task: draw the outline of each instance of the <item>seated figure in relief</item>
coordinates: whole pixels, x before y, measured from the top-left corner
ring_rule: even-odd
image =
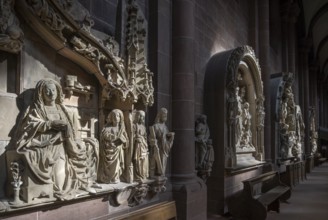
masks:
[[[174,132],[170,132],[165,124],[167,120],[167,109],[161,108],[157,115],[155,120],[155,124],[149,128],[150,157],[149,161],[150,163],[150,177],[152,178],[156,176],[164,177],[167,163],[167,159],[170,151],[173,144],[174,136]]]
[[[98,181],[102,183],[111,183],[115,184],[120,182],[120,178],[125,168],[124,157],[124,151],[128,146],[128,137],[125,128],[124,121],[124,117],[122,111],[118,109],[113,109],[109,114],[107,119],[107,123],[101,133],[100,140],[100,159],[98,173]]]
[[[53,184],[53,190],[54,196],[62,200],[74,198],[77,194],[78,190],[95,191],[90,187],[96,179],[96,172],[89,172],[89,170],[96,170],[98,162],[98,143],[96,139],[83,140],[76,137],[76,122],[71,111],[63,105],[63,95],[61,85],[54,80],[50,79],[42,79],[37,84],[33,102],[28,108],[20,122],[17,134],[17,153],[23,156],[31,173],[36,182],[40,184]],[[86,149],[93,153],[93,156],[86,154]]]
[[[145,120],[145,112],[141,110],[135,112],[135,118],[133,127],[134,135],[134,155],[133,160],[134,158],[135,174],[135,179],[141,181],[139,180],[144,180],[148,178],[149,174],[149,161],[148,157],[149,151],[148,153],[147,135],[145,125],[144,126]]]

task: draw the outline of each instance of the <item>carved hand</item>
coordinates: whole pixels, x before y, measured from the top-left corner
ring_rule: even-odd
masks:
[[[60,131],[66,131],[67,129],[67,123],[65,121],[61,120],[54,120],[53,122],[52,120],[51,127],[54,129]]]

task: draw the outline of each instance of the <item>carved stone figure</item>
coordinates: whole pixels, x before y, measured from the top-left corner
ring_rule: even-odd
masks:
[[[133,157],[135,165],[135,179],[138,180],[143,180],[148,178],[149,174],[149,161],[148,157],[149,151],[148,153],[147,135],[145,125],[144,126],[145,120],[145,112],[141,110],[135,112],[135,118],[133,127],[134,135],[134,155]]]
[[[243,105],[243,109],[242,120],[243,118],[242,125],[242,136],[240,142],[240,147],[243,148],[254,148],[252,142],[251,122],[251,115],[249,111],[249,103],[245,101]]]
[[[124,117],[122,111],[118,109],[113,109],[109,114],[107,119],[107,123],[101,133],[100,140],[100,159],[98,173],[98,181],[104,183],[111,183],[115,184],[120,182],[120,177],[125,169],[124,164],[124,151],[128,146],[128,139],[124,123]]]
[[[207,123],[207,116],[203,114],[201,114],[197,116],[195,123],[195,154],[196,158],[195,165],[196,163],[196,168],[198,171],[198,175],[205,180],[207,179],[210,174],[213,162],[214,162],[214,153],[211,139],[209,139],[210,135],[210,132]]]
[[[280,154],[283,159],[295,157],[296,158],[301,158],[303,141],[304,141],[304,124],[300,107],[295,104],[292,88],[293,77],[291,73],[286,73],[283,75],[283,79],[279,87],[279,95],[278,93],[279,105],[277,115],[278,115],[280,146]]]
[[[214,159],[214,154],[212,146],[211,147],[210,133],[207,123],[207,116],[202,114],[196,118],[195,129],[196,152],[196,169],[207,170],[207,169],[211,169],[211,164],[213,163]]]
[[[242,105],[243,105],[242,101],[243,101],[239,93],[240,88],[238,87],[236,87],[236,112],[235,117],[236,121],[235,132],[235,139],[236,147],[239,147],[240,145],[241,140],[242,136],[243,126],[243,112]]]
[[[53,192],[55,196],[60,199],[69,199],[76,196],[76,190],[82,189],[93,192],[91,185],[95,179],[96,173],[91,173],[87,171],[95,169],[97,167],[92,168],[87,166],[97,166],[98,145],[96,140],[88,140],[88,147],[93,149],[94,155],[91,159],[96,163],[90,163],[87,158],[91,156],[86,154],[86,145],[84,141],[76,137],[75,128],[74,116],[63,104],[62,88],[57,82],[51,79],[42,79],[37,84],[33,102],[28,108],[19,126],[17,146],[17,153],[23,155],[31,174],[30,178],[39,185],[48,184],[53,184]],[[34,188],[29,190],[28,194],[36,193]],[[42,192],[42,196],[47,193],[53,193],[51,192]]]
[[[311,155],[314,155],[317,151],[317,145],[318,133],[316,129],[315,114],[315,109],[312,107],[310,110],[310,141],[311,151]]]
[[[165,176],[165,172],[166,168],[167,160],[170,151],[173,144],[174,136],[174,132],[169,132],[169,131],[165,123],[167,120],[167,109],[161,108],[157,115],[155,120],[155,124],[149,128],[150,136],[149,134],[150,152],[150,177],[161,176]]]

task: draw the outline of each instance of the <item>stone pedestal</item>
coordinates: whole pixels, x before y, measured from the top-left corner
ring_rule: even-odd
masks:
[[[194,130],[194,116],[195,118],[194,107],[195,98],[194,89],[194,62],[194,22],[195,0],[174,0],[172,4],[173,19],[172,20],[173,27],[172,32],[172,120],[172,127],[175,134],[174,144],[172,150],[172,175],[171,177],[173,189],[173,196],[177,206],[177,212],[178,219],[198,220],[207,218],[206,205],[206,196],[207,190],[206,186],[202,180],[196,176],[195,169],[195,153]]]

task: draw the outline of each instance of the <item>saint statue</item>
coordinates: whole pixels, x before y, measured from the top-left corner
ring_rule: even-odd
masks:
[[[165,123],[167,120],[167,109],[161,108],[157,115],[155,120],[155,124],[149,128],[150,136],[149,134],[150,152],[150,177],[161,176],[165,176],[165,172],[166,168],[167,160],[170,151],[173,144],[174,136],[174,132],[169,132],[169,131]]]
[[[107,118],[107,123],[101,133],[100,140],[100,157],[98,173],[98,181],[102,183],[110,183],[115,184],[120,182],[120,178],[125,168],[124,163],[124,151],[128,146],[128,137],[125,129],[123,112],[118,109],[113,109],[109,114]]]
[[[76,116],[63,105],[63,96],[62,89],[59,83],[51,79],[42,79],[37,83],[35,91],[33,103],[27,109],[18,127],[17,138],[17,153],[23,156],[31,173],[31,177],[38,184],[52,184],[54,196],[61,200],[70,199],[76,196],[77,190],[85,190],[90,192],[94,191],[90,187],[96,178],[96,173],[88,172],[91,170],[96,170],[98,162],[98,142],[90,138],[86,142],[76,136]],[[87,155],[86,151],[87,147],[94,155]],[[42,192],[44,194],[49,192]]]
[[[133,127],[134,135],[134,157],[133,157],[135,165],[135,176],[136,180],[143,180],[148,178],[149,174],[149,165],[148,152],[147,135],[145,125],[144,126],[145,120],[145,112],[141,110],[135,112],[135,118]]]
[[[251,148],[255,148],[254,147],[252,143],[252,139],[251,124],[251,116],[249,108],[249,104],[246,100],[243,105],[243,115],[242,113],[243,122],[242,126],[243,126],[241,142],[240,141],[241,147]]]
[[[195,138],[196,144],[195,148],[196,164],[196,169],[199,170],[210,170],[214,161],[214,153],[211,139],[209,139],[210,135],[210,132],[207,123],[207,116],[203,114],[201,114],[196,118],[195,129]]]

